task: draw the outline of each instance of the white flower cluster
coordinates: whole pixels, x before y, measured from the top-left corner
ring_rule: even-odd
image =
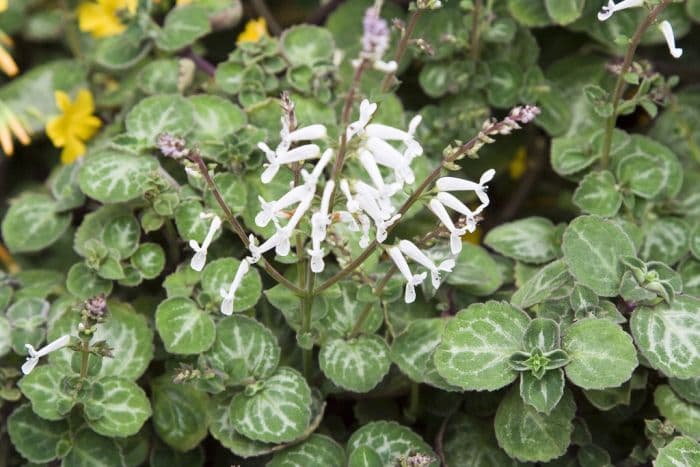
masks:
[[[290,131],[288,118],[282,118],[281,141],[274,151],[261,141],[258,146],[265,154],[268,162],[261,177],[262,183],[269,183],[283,165],[318,159],[310,172],[301,168],[302,183],[292,187],[277,200],[269,200],[259,197],[261,209],[255,217],[256,226],[263,227],[273,224],[276,231],[260,245],[254,235],[249,236],[249,256],[242,261],[229,287],[220,291],[222,299],[221,312],[228,315],[233,312],[235,295],[251,265],[259,261],[264,253],[274,250],[278,256],[287,256],[291,249],[291,237],[308,212],[311,227],[310,246],[307,251],[311,272],[320,273],[325,269],[324,258],[329,249],[324,247],[328,230],[335,223],[346,225],[350,231],[359,232],[359,245],[363,248],[369,247],[372,239],[380,244],[386,240],[389,230],[401,216],[395,197],[405,186],[415,183],[415,175],[411,167],[413,160],[423,154],[423,148],[414,136],[422,117],[413,117],[406,131],[386,125],[371,122],[378,105],[363,99],[360,105],[358,120],[349,124],[345,131],[347,145],[367,176],[353,179],[341,178],[337,186],[333,179],[325,181],[317,210],[312,208],[324,171],[335,155],[331,148],[321,152],[319,145],[308,142],[325,138],[327,133],[325,126],[317,124]],[[476,229],[477,216],[488,206],[487,185],[496,172],[490,170],[483,174],[478,183],[453,177],[440,178],[436,184],[437,194],[429,203],[430,208],[450,232],[451,257],[436,264],[412,242],[403,240],[386,250],[406,280],[405,300],[410,303],[415,299],[415,287],[423,282],[429,273],[434,287],[440,287],[441,273],[451,271],[455,264],[454,257],[461,251],[461,236]],[[208,233],[201,246],[192,240],[190,244],[195,252],[191,265],[196,270],[202,270],[210,243],[221,224],[221,220],[214,216]],[[472,211],[453,192],[474,191],[481,204]],[[336,187],[345,197],[345,209],[337,209],[332,204]],[[456,227],[446,209],[451,209],[466,219],[464,227]],[[423,266],[428,272],[414,275],[411,271],[406,258]]]
[[[645,0],[623,0],[619,3],[615,3],[614,0],[608,0],[606,4],[602,6],[601,10],[598,14],[598,21],[605,21],[612,17],[615,12],[631,8],[644,6]],[[671,23],[667,20],[665,20],[660,23],[658,27],[665,39],[671,55],[675,58],[679,58],[683,54],[683,49],[676,47],[675,38]]]

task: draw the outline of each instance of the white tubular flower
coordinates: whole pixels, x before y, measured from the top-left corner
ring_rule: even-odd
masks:
[[[401,189],[401,184],[397,183],[386,185],[373,155],[365,149],[361,149],[359,152],[359,159],[363,167],[370,177],[372,182],[378,191],[380,197],[388,199]]]
[[[326,238],[326,228],[330,225],[331,221],[329,214],[329,209],[330,197],[335,187],[334,181],[329,180],[324,188],[321,203],[320,210],[313,214],[311,220],[312,230],[311,234],[313,239],[317,239],[319,243]]]
[[[443,177],[437,180],[436,185],[439,191],[444,191],[448,192],[455,191],[474,191],[482,204],[477,212],[479,212],[489,205],[490,201],[486,192],[488,188],[486,184],[492,180],[495,174],[495,169],[490,169],[483,173],[478,183],[454,177]]]
[[[366,98],[361,102],[359,111],[360,113],[358,120],[349,124],[346,130],[346,139],[349,141],[353,137],[364,132],[365,128],[368,124],[377,108],[377,103],[370,103]]]
[[[675,39],[671,23],[665,19],[659,24],[659,28],[664,36],[668,46],[670,54],[675,58],[680,58],[684,50],[681,48],[677,48],[675,43]]]
[[[350,190],[348,181],[345,179],[340,180],[340,186],[341,190],[347,201],[346,206],[349,213],[356,213],[360,211],[359,203],[355,199],[352,195]]]
[[[242,260],[227,291],[223,286],[220,290],[220,295],[223,299],[220,310],[223,314],[228,316],[232,314],[234,305],[235,293],[239,287],[245,275],[249,270],[250,264],[246,259]]]
[[[324,256],[325,255],[324,251],[320,246],[320,242],[317,244],[315,241],[313,244],[313,248],[306,251],[309,255],[310,259],[310,268],[312,272],[317,273],[321,273],[325,269]]]
[[[450,247],[452,254],[457,255],[461,252],[462,246],[461,237],[467,232],[467,228],[456,228],[443,204],[436,199],[432,199],[429,204],[431,211],[436,215],[443,225],[447,228],[450,233]]]
[[[608,4],[603,6],[597,16],[599,21],[605,21],[611,17],[615,12],[630,8],[643,6],[645,0],[624,0],[619,3],[615,4],[614,0],[608,0]]]
[[[293,188],[279,199],[276,201],[266,202],[262,197],[258,197],[261,204],[262,211],[257,214],[255,220],[256,226],[265,227],[271,220],[276,218],[282,210],[286,209],[295,204],[300,202],[309,196],[309,187],[302,185]]]
[[[359,193],[357,198],[361,208],[365,212],[371,217],[375,225],[376,231],[376,239],[378,243],[383,243],[386,239],[388,235],[388,228],[402,216],[397,214],[389,218],[384,211],[380,207],[376,199],[369,194],[364,192]]]
[[[290,238],[294,230],[310,206],[313,198],[313,192],[309,192],[309,196],[301,201],[287,224],[282,228],[278,229],[272,238],[279,236],[279,238],[275,245],[275,253],[280,256],[286,256],[289,254],[291,247],[290,242]]]
[[[369,124],[366,129],[367,137],[375,137],[385,141],[401,141],[407,146],[407,154],[411,154],[411,158],[421,155],[423,152],[422,146],[415,140],[414,136],[418,126],[422,120],[421,115],[417,115],[409,122],[409,127],[407,132],[387,125],[379,124]]]
[[[205,214],[200,214],[200,218],[212,217],[212,221],[205,238],[200,246],[196,240],[189,240],[189,245],[195,252],[190,263],[191,268],[197,271],[201,271],[204,267],[206,261],[208,249],[216,233],[221,226],[222,221],[217,215]]]
[[[348,226],[351,232],[356,232],[360,231],[360,226],[354,217],[350,212],[346,211],[336,211],[333,216],[337,216],[338,220]]]
[[[385,188],[383,192],[373,186],[358,180],[355,184],[358,199],[361,197],[365,197],[374,200],[381,212],[381,216],[370,214],[374,218],[378,218],[385,219],[391,216],[395,211],[395,209],[391,202],[389,196],[385,196],[389,193],[395,193],[399,188],[393,184]]]
[[[317,182],[323,171],[332,158],[333,156],[333,152],[330,148],[325,150],[320,159],[316,164],[313,169],[311,173],[309,173],[304,169],[301,170],[301,174],[307,188],[311,193],[312,196],[314,192],[315,193]]]
[[[325,138],[327,134],[327,131],[325,126],[321,124],[314,124],[309,126],[300,128],[286,135],[285,140],[290,143],[293,142],[313,140]]]
[[[368,248],[370,241],[369,235],[369,231],[371,226],[371,222],[369,217],[364,214],[360,214],[359,217],[360,226],[362,231],[361,237],[359,241],[359,246],[362,248]]]
[[[52,352],[65,347],[70,343],[70,335],[63,335],[45,346],[37,350],[30,344],[24,344],[28,354],[25,363],[21,366],[21,370],[24,375],[31,373],[38,363],[40,358],[47,355]]]
[[[448,259],[437,265],[412,242],[408,240],[400,240],[399,247],[402,253],[414,261],[420,264],[431,272],[431,283],[435,289],[439,288],[441,281],[440,271],[451,272],[455,265],[455,261],[452,259]]]
[[[406,281],[406,286],[404,295],[405,303],[410,303],[414,302],[416,297],[415,288],[423,282],[428,274],[424,272],[420,274],[413,275],[406,260],[398,247],[390,247],[387,251],[389,255],[403,276]]]
[[[261,176],[261,181],[266,184],[272,180],[278,171],[281,165],[317,158],[320,153],[320,148],[314,144],[308,144],[283,152],[278,151],[275,158],[271,160],[266,151],[266,155],[270,162],[264,165],[265,169]],[[265,143],[259,143],[258,147],[262,147],[260,145]]]
[[[400,152],[390,144],[380,138],[374,137],[367,138],[366,147],[371,152],[377,163],[393,170],[396,178],[400,182],[411,184],[415,182],[415,177],[413,172],[410,167],[410,161]]]
[[[473,212],[463,203],[460,200],[450,193],[444,192],[437,193],[437,198],[443,205],[452,209],[466,217],[466,227],[469,232],[474,232],[476,228],[476,220],[475,216],[481,211],[477,209],[478,212]]]
[[[397,70],[398,66],[397,62],[392,60],[387,62],[382,60],[375,60],[373,63],[373,68],[378,71],[388,74],[389,73],[393,73]]]

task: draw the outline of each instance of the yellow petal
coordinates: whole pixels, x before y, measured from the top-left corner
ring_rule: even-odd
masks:
[[[68,112],[71,106],[71,101],[69,95],[65,92],[57,89],[54,93],[55,101],[58,108],[63,112]]]
[[[89,117],[81,118],[79,122],[74,122],[71,128],[71,134],[81,140],[86,141],[90,139],[97,131],[101,125],[101,121],[97,117],[91,116],[87,116]]]
[[[19,70],[12,56],[6,51],[4,47],[0,46],[0,68],[7,76],[11,77],[16,76]]]
[[[264,36],[268,35],[267,31],[267,27],[266,20],[262,17],[255,20],[249,20],[246,24],[244,30],[239,35],[237,39],[237,43],[248,42],[257,42]]]
[[[78,93],[75,101],[73,105],[73,110],[76,114],[83,115],[89,115],[93,113],[94,109],[94,102],[93,97],[90,91],[86,89],[81,89]]]
[[[61,154],[61,162],[64,164],[69,164],[73,162],[79,158],[85,153],[86,149],[85,145],[78,139],[73,138],[68,140],[66,145]]]
[[[62,116],[58,116],[48,121],[46,127],[46,131],[47,135],[55,147],[61,147],[65,145],[67,132],[66,129],[65,120]]]
[[[26,130],[18,119],[15,115],[10,115],[7,121],[9,127],[12,132],[19,141],[25,146],[31,143],[31,139]]]
[[[4,152],[8,157],[13,155],[14,151],[14,147],[11,134],[9,128],[6,126],[2,126],[0,129],[0,146]]]
[[[0,12],[1,12],[5,11],[8,7],[8,0],[0,0]]]

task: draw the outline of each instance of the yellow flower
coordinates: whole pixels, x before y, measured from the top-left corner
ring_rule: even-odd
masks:
[[[237,44],[245,42],[257,42],[264,36],[268,36],[266,20],[261,17],[256,20],[249,20],[246,24],[244,30],[239,35],[237,39]]]
[[[94,38],[100,38],[119,34],[125,30],[126,26],[121,20],[120,13],[126,9],[132,16],[136,11],[138,0],[96,0],[96,2],[86,2],[81,4],[77,10],[80,31],[89,32]]]
[[[101,121],[93,115],[94,109],[93,97],[90,91],[82,88],[78,93],[75,101],[71,102],[70,97],[64,91],[55,91],[55,98],[57,106],[63,113],[47,122],[46,132],[54,146],[63,148],[61,159],[62,163],[67,164],[71,163],[83,155],[86,151],[85,142],[91,138],[101,126]]]
[[[18,139],[21,144],[27,146],[31,141],[30,136],[22,123],[11,109],[3,103],[0,102],[0,146],[2,150],[8,157],[14,154],[13,136]]]
[[[508,167],[509,171],[510,178],[514,180],[521,178],[527,169],[528,165],[527,158],[527,151],[525,146],[520,146],[517,150],[515,155],[510,162]]]
[[[8,6],[8,0],[0,0],[0,13],[6,10],[7,10]]]

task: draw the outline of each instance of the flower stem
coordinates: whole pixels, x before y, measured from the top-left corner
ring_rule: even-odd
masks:
[[[613,132],[615,127],[620,101],[622,97],[625,82],[624,77],[631,65],[637,48],[638,47],[643,35],[660,14],[673,0],[663,0],[663,2],[655,7],[638,27],[631,39],[613,91],[612,102],[613,107],[611,116],[607,118],[606,122],[604,138],[601,161],[600,165],[602,169],[606,169],[609,163]]]
[[[417,9],[412,12],[409,22],[399,43],[393,59],[396,63],[398,67],[407,49],[408,44],[412,36],[418,20],[421,15],[422,11],[421,9]],[[381,89],[382,93],[387,92],[393,83],[395,76],[395,71],[386,75],[382,82]]]
[[[248,247],[249,241],[244,228],[236,218],[224,200],[203,159],[196,151],[192,151],[189,156],[192,161],[196,163],[215,199],[225,215],[230,224],[245,246]],[[261,260],[266,272],[279,283],[283,285],[297,295],[304,295],[305,291],[283,276],[264,256]]]
[[[476,0],[474,4],[474,8],[472,12],[472,20],[470,36],[470,55],[473,60],[477,60],[479,55],[479,50],[480,28],[479,19],[483,5],[483,0]]]
[[[212,77],[215,75],[216,70],[216,66],[214,65],[203,57],[197,54],[189,47],[182,55],[182,56],[191,60],[195,65],[198,68],[203,72]]]
[[[89,337],[81,337],[81,351],[82,355],[81,362],[80,378],[84,380],[87,376],[89,357]]]

